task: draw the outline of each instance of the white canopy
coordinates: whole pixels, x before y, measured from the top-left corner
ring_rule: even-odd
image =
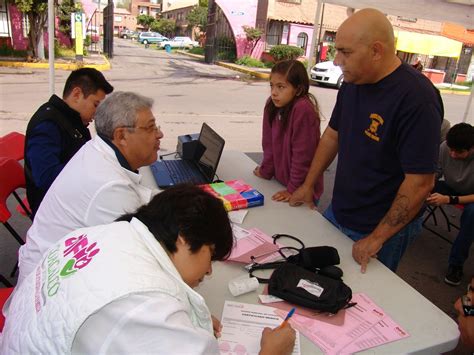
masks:
[[[442,22],[450,22],[457,23],[469,29],[474,29],[474,0],[323,0],[322,2],[334,4],[358,9],[365,8],[375,8],[387,14],[408,17],[417,18]]]

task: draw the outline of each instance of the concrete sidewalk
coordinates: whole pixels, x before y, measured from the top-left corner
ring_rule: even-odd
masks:
[[[110,63],[104,55],[98,54],[91,54],[84,57],[82,62],[76,61],[76,58],[55,58],[55,69],[70,71],[85,67],[94,68],[100,71],[109,70],[111,67]],[[28,62],[25,58],[17,57],[0,57],[0,74],[11,74],[14,68],[49,69],[49,61],[33,62]]]

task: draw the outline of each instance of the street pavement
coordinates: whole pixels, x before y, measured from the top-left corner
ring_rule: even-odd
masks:
[[[261,125],[263,106],[269,94],[269,82],[253,79],[248,75],[215,65],[209,65],[183,55],[144,47],[128,40],[115,39],[114,58],[110,59],[111,69],[103,73],[116,90],[133,91],[154,99],[155,103],[153,111],[164,132],[161,154],[175,151],[178,134],[198,133],[203,120],[209,124],[226,139],[226,149],[246,151],[257,163],[261,157]],[[406,253],[397,274],[445,312],[454,317],[452,305],[456,298],[464,292],[468,277],[466,275],[460,287],[450,287],[443,282],[450,246],[447,242],[424,230],[422,234]],[[28,68],[0,68],[0,136],[12,131],[24,132],[29,119],[34,111],[49,98],[48,87],[48,71]],[[5,275],[9,273],[15,262],[18,245],[2,226],[0,230],[0,273]],[[326,127],[336,99],[337,89],[312,86],[310,90],[318,100],[322,115],[321,130]],[[469,96],[443,94],[446,116],[454,124],[460,122]],[[335,163],[325,173],[325,191],[321,203],[321,210],[329,204],[334,179]],[[56,93],[61,96],[62,89],[69,72],[57,70],[55,80]],[[25,219],[14,218],[13,223],[24,236],[29,225]],[[467,274],[474,275],[474,256],[471,250],[471,258],[464,268]],[[450,218],[459,219],[459,211],[448,209]],[[447,233],[441,225],[436,227],[452,239],[456,237],[454,233]],[[463,348],[459,347],[454,353],[463,353]],[[9,200],[11,208],[15,204]],[[381,283],[385,280],[374,280]]]

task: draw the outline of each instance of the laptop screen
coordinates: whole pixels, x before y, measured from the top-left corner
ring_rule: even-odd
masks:
[[[205,150],[198,162],[198,165],[202,173],[207,177],[210,182],[212,182],[224,147],[225,142],[223,138],[220,136],[205,123],[203,123],[199,137],[199,141],[202,145]]]

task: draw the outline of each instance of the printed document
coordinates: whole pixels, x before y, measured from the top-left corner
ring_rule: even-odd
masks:
[[[260,341],[262,332],[265,327],[276,328],[282,323],[283,319],[275,313],[276,309],[266,306],[226,301],[222,315],[222,329],[221,336],[218,340],[221,354],[229,355],[258,354],[260,350]],[[296,340],[294,349],[292,355],[300,355],[300,346],[299,333],[296,331]]]

